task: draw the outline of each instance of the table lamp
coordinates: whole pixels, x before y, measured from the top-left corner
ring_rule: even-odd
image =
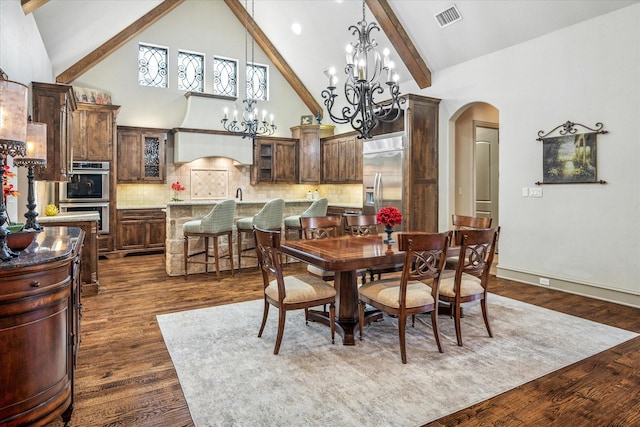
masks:
[[[7,156],[22,156],[26,154],[27,115],[28,97],[28,89],[25,85],[12,81],[8,80],[7,76],[0,68],[0,154],[2,161],[2,167],[6,166],[6,160]],[[3,190],[3,197],[0,197],[0,260],[7,261],[18,255],[7,247],[6,239],[9,232],[5,225],[8,219],[6,212],[6,208]]]
[[[18,157],[14,158],[14,165],[19,166],[28,166],[28,172],[27,176],[28,180],[27,206],[28,210],[24,215],[27,220],[24,227],[25,230],[41,231],[43,228],[37,221],[38,212],[35,210],[36,206],[34,192],[34,168],[37,166],[46,166],[47,162],[47,124],[34,122],[30,120],[27,124],[26,149],[26,154],[22,157]]]

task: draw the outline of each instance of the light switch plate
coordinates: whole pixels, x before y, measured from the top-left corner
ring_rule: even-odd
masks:
[[[522,187],[522,197],[529,197],[529,191],[528,187]]]
[[[529,188],[529,197],[541,198],[543,195],[542,188],[537,187],[535,188]]]

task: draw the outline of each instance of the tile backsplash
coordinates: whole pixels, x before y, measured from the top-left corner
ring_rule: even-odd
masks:
[[[295,184],[264,184],[250,185],[250,165],[237,165],[232,159],[217,157],[207,157],[183,164],[167,163],[167,184],[119,184],[117,188],[117,207],[150,207],[163,206],[174,197],[187,201],[194,200],[207,200],[207,195],[211,195],[210,199],[235,198],[237,188],[242,188],[243,200],[265,200],[278,197],[286,199],[305,199],[308,191],[318,190],[321,197],[327,197],[330,203],[345,205],[362,206],[362,184],[329,184],[317,185]],[[171,183],[179,182],[186,189],[177,193],[171,189]]]

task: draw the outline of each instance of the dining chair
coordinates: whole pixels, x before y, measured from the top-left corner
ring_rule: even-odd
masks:
[[[468,229],[483,229],[490,228],[492,223],[492,217],[477,217],[454,214],[452,214],[452,222],[454,233],[452,244],[456,245],[460,245],[460,240],[458,231]]]
[[[304,211],[301,214],[288,216],[284,218],[285,234],[285,239],[288,238],[291,231],[296,231],[298,235],[298,238],[302,238],[302,230],[300,222],[300,217],[319,217],[326,216],[328,205],[328,198],[322,198],[317,200],[316,200]]]
[[[301,217],[300,219],[301,227],[304,239],[321,239],[341,236],[342,229],[342,216],[323,216],[321,217]],[[335,271],[325,270],[312,265],[308,265],[307,270],[309,273],[326,281],[332,281],[335,277]]]
[[[347,228],[352,236],[356,236],[377,235],[379,232],[379,225],[375,214],[369,215],[350,215],[345,217],[346,219]],[[367,269],[362,276],[362,284],[366,283],[366,276],[368,273],[372,282],[376,274],[379,280],[382,274],[387,273],[402,271],[404,265],[401,263],[399,264],[378,266]]]
[[[266,323],[270,305],[272,305],[278,309],[278,326],[274,354],[278,355],[283,335],[287,311],[305,309],[305,320],[308,324],[307,316],[308,309],[312,307],[329,304],[329,315],[331,338],[333,344],[335,340],[335,308],[336,290],[324,281],[316,277],[306,274],[291,276],[283,276],[279,250],[282,232],[262,229],[255,227],[254,235],[259,267],[262,273],[264,288],[264,311],[258,337],[262,336]]]
[[[443,352],[438,329],[438,313],[440,277],[444,268],[447,250],[450,244],[452,231],[441,233],[398,233],[398,249],[405,252],[403,268],[400,279],[386,279],[364,284],[358,289],[359,301],[359,324],[360,340],[363,335],[363,321],[367,304],[397,318],[400,349],[402,363],[407,364],[405,334],[406,330],[407,316],[412,315],[412,326],[415,326],[415,314],[430,312],[433,332],[439,352]],[[375,327],[375,323],[372,323],[370,327]]]
[[[451,311],[454,319],[458,347],[462,346],[461,323],[461,304],[473,301],[480,300],[483,318],[489,336],[493,337],[487,313],[487,290],[489,278],[489,272],[492,264],[500,229],[498,227],[489,229],[465,230],[460,230],[461,240],[459,256],[455,273],[444,278],[440,282],[440,292],[439,297],[441,301],[451,304]]]
[[[269,230],[281,230],[282,226],[284,207],[284,200],[280,198],[267,201],[260,210],[253,217],[245,217],[237,220],[236,225],[238,234],[237,239],[238,270],[241,268],[241,260],[244,252],[255,250],[253,246],[243,249],[243,237],[253,235],[253,227]],[[254,257],[251,255],[243,255],[246,257]]]
[[[188,221],[183,224],[184,248],[184,270],[185,280],[187,279],[188,271],[188,266],[190,263],[199,264],[205,264],[205,273],[208,272],[209,265],[215,264],[217,280],[220,281],[220,258],[229,258],[232,277],[234,274],[233,251],[232,247],[233,227],[233,221],[237,203],[233,200],[225,200],[216,204],[209,213],[200,219]],[[204,250],[189,254],[189,242],[191,237],[204,238]],[[228,254],[224,256],[220,255],[218,238],[226,236],[228,247]],[[214,261],[210,261],[209,242],[211,238],[213,241],[213,257]],[[204,260],[191,259],[204,253]]]

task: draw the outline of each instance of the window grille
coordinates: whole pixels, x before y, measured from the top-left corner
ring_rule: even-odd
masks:
[[[178,89],[181,90],[204,93],[204,55],[185,51],[178,51]]]
[[[238,94],[238,61],[232,59],[220,57],[214,57],[213,64],[213,94],[216,95],[227,96],[237,98]]]
[[[246,72],[246,93],[247,99],[264,100],[264,101],[268,100],[268,69],[267,65],[252,63],[247,63]]]
[[[140,85],[153,87],[168,88],[167,77],[168,49],[162,47],[144,44],[139,44],[138,62],[139,72],[138,80]]]

